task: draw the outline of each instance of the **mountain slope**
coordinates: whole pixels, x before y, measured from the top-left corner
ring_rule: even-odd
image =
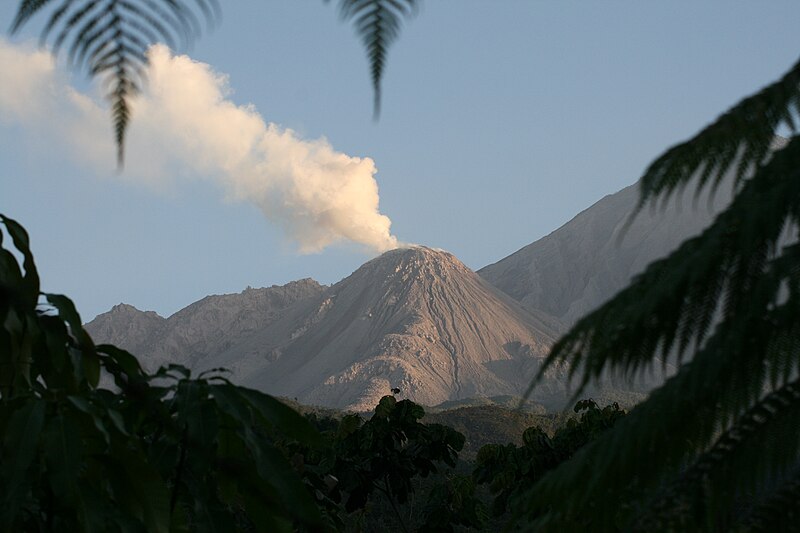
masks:
[[[358,268],[352,275],[329,288],[309,291],[314,294],[296,300],[278,311],[272,320],[255,320],[252,308],[242,307],[246,294],[206,298],[169,317],[139,353],[149,368],[171,361],[182,363],[198,371],[224,366],[231,371],[231,379],[239,383],[309,404],[368,411],[393,387],[401,388],[400,396],[428,405],[475,396],[521,395],[561,327],[544,316],[535,316],[475,274],[449,253],[421,247],[392,250]],[[554,373],[533,399],[548,405],[563,404],[564,386]],[[103,315],[86,327],[102,343],[102,333],[110,330],[95,326],[109,318]]]
[[[246,360],[238,362],[249,367],[239,372],[243,383],[277,394],[296,397],[302,402],[367,411],[393,387],[400,387],[403,395],[426,405],[434,405],[449,400],[483,395],[518,394],[525,389],[540,360],[553,342],[556,328],[524,311],[518,304],[492,287],[450,254],[422,247],[390,251],[371,261],[315,299],[308,301],[253,339],[266,347],[272,340],[271,362],[258,368]],[[233,358],[210,361],[203,365],[234,363]],[[283,342],[274,343],[280,331],[289,332]]]
[[[663,208],[642,210],[626,229],[628,221],[638,202],[638,185],[633,185],[600,200],[555,231],[501,260],[477,271],[482,277],[529,309],[540,310],[557,318],[568,326],[585,314],[599,306],[628,284],[631,277],[641,272],[651,262],[675,249],[683,240],[698,233],[710,224],[714,216],[731,200],[730,179],[711,198],[706,191],[696,200],[688,194],[670,202]]]
[[[153,311],[141,311],[130,305],[122,303],[115,306],[109,311],[98,316],[85,327],[94,339],[102,339],[101,342],[113,344],[124,348],[133,353],[140,353],[146,350],[153,337],[159,335],[165,327],[167,320]]]
[[[312,297],[324,291],[324,287],[309,278],[279,286],[257,289],[248,288],[239,294],[217,295],[205,297],[165,319],[153,312],[142,312],[129,305],[119,304],[106,313],[99,315],[84,327],[97,342],[109,342],[141,356],[144,366],[151,370],[165,363],[178,363],[191,365],[197,360],[217,354],[226,349],[231,349],[246,341],[248,337],[282,317],[286,310],[298,301]]]

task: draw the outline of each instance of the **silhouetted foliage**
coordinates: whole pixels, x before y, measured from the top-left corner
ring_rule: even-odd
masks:
[[[314,531],[343,529],[345,514],[363,509],[374,490],[384,494],[395,510],[414,491],[413,480],[438,471],[437,463],[454,466],[465,438],[452,428],[419,422],[425,411],[413,402],[384,396],[369,421],[350,414],[339,421],[302,415],[271,396],[231,384],[216,370],[192,378],[188,369],[172,364],[148,375],[132,355],[111,345],[94,346],[70,300],[61,295],[39,293],[39,279],[24,228],[0,214],[1,221],[23,261],[22,269],[0,233],[0,430],[0,530],[119,531],[203,531],[207,530]],[[435,516],[437,528],[478,519],[468,485],[456,479],[432,494],[451,511]]]
[[[412,15],[418,7],[420,0],[340,0],[340,6],[342,17],[353,21],[357,33],[361,38],[369,59],[374,95],[374,115],[376,119],[380,112],[381,98],[381,82],[385,66],[388,48],[398,36],[403,18]]]
[[[510,510],[511,500],[523,494],[548,472],[570,458],[582,447],[613,426],[625,413],[616,403],[600,409],[593,400],[582,400],[575,405],[574,411],[581,414],[579,419],[571,418],[550,437],[540,426],[530,427],[523,432],[523,446],[492,444],[482,447],[478,453],[473,476],[479,484],[489,484],[490,491],[495,495],[492,505],[492,514],[501,515]]]
[[[11,27],[12,32],[16,32],[41,10],[53,6],[41,34],[42,44],[52,37],[52,49],[56,55],[64,44],[68,46],[67,57],[70,65],[86,70],[92,77],[101,77],[110,103],[119,163],[123,161],[125,135],[131,114],[130,99],[139,92],[144,81],[147,62],[146,51],[152,43],[163,42],[173,48],[177,47],[186,48],[201,32],[198,13],[210,23],[220,16],[217,0],[193,0],[189,6],[184,1],[166,0],[64,0],[60,2],[49,0],[22,0]]]
[[[595,379],[612,371],[632,375],[650,370],[657,360],[674,361],[680,370],[630,413],[553,470],[537,465],[536,482],[525,494],[526,509],[541,531],[565,531],[591,516],[592,530],[788,530],[796,527],[800,454],[800,246],[795,239],[800,217],[800,141],[795,124],[800,108],[800,62],[779,80],[739,103],[694,137],[664,152],[641,178],[640,209],[690,185],[716,187],[727,172],[735,173],[735,200],[708,229],[654,264],[615,297],[577,323],[554,347],[539,376],[555,364],[566,364],[579,380],[576,397]],[[275,416],[266,397],[235,393],[244,410],[234,409],[222,399],[231,386],[220,379],[191,380],[181,368],[166,369],[154,383],[124,351],[92,346],[70,301],[63,297],[48,294],[49,310],[37,310],[38,282],[23,230],[11,220],[2,219],[24,259],[24,276],[7,250],[0,257],[0,358],[3,369],[0,414],[3,443],[1,524],[19,528],[63,528],[85,523],[101,530],[111,516],[141,528],[163,530],[165,517],[178,517],[176,524],[212,524],[216,513],[229,513],[240,492],[212,492],[207,514],[189,505],[194,481],[187,460],[217,460],[228,444],[195,450],[192,432],[217,419],[216,438],[230,437],[255,465],[274,464],[297,485],[292,469],[272,454],[270,416]],[[70,57],[95,75],[108,75],[113,118],[121,158],[130,97],[139,87],[147,44],[171,35],[189,39],[196,34],[195,13],[214,3],[198,0],[192,7],[170,0],[64,0],[52,10],[44,35],[55,34],[54,49],[71,38]],[[386,421],[392,416],[415,417],[414,408],[382,405],[364,435],[374,439],[362,452],[387,474],[376,479],[361,463],[361,475],[336,482],[351,489],[346,502],[352,509],[367,498],[359,493],[382,489],[393,498],[409,492],[409,473],[430,471],[427,461],[445,460],[456,441],[442,429],[422,438],[438,451],[420,457],[408,452]],[[416,4],[414,0],[341,0],[342,15],[352,20],[368,51],[377,108],[387,48]],[[272,477],[259,481],[270,505],[263,507],[267,519],[318,527],[320,513],[296,516],[280,505]],[[56,4],[48,0],[22,0],[13,28],[18,29],[40,9]],[[171,409],[174,403],[196,393],[204,407],[186,419]],[[117,396],[97,386],[102,367],[113,375],[122,392]],[[167,469],[148,459],[161,439],[166,439]],[[117,481],[126,466],[136,469],[140,483],[124,487]],[[531,431],[524,447],[548,448],[545,433]],[[790,131],[788,142],[775,143],[777,132]],[[355,433],[362,424],[349,420],[341,425]],[[152,412],[137,413],[139,402],[153,406]],[[743,498],[751,500],[746,512],[736,511]],[[389,458],[402,461],[389,471]]]
[[[465,438],[453,429],[436,424],[425,424],[418,422],[424,415],[424,408],[408,400],[397,401],[393,396],[384,396],[376,407],[373,416],[366,421],[360,415],[346,414],[334,428],[324,433],[327,445],[314,451],[301,447],[293,451],[303,455],[307,470],[313,471],[316,485],[328,484],[324,496],[335,504],[342,504],[347,513],[363,510],[373,493],[378,492],[386,498],[403,527],[407,527],[397,509],[397,505],[405,503],[414,491],[413,479],[438,472],[437,463],[454,467]]]
[[[741,528],[761,532],[767,522],[747,519],[739,509],[745,499],[756,509],[763,498],[776,513],[772,527],[793,528],[788,509],[799,501],[770,495],[796,493],[792,473],[800,463],[800,325],[800,246],[796,240],[800,211],[800,141],[795,128],[800,91],[798,63],[781,79],[733,107],[694,138],[671,149],[653,163],[641,180],[641,203],[654,202],[688,186],[716,186],[727,171],[735,173],[736,188],[732,202],[703,233],[684,242],[675,252],[653,263],[614,298],[578,322],[554,347],[539,375],[555,364],[566,364],[579,381],[576,396],[593,380],[611,371],[631,376],[651,370],[658,360],[673,361],[680,370],[612,429],[545,477],[528,491],[527,504],[539,518],[534,525],[544,531],[558,531],[569,526],[572,517],[593,515],[593,530],[691,531]],[[793,132],[788,141],[776,137],[779,127]],[[636,505],[628,505],[632,489],[640,497]]]
[[[54,294],[40,294],[38,277],[25,230],[12,219],[0,218],[24,264],[21,269],[10,249],[0,247],[0,431],[2,446],[0,453],[0,530],[115,531],[198,531],[225,528],[243,520],[258,530],[291,531],[293,523],[311,531],[324,529],[320,511],[298,475],[274,443],[289,437],[312,449],[322,443],[320,436],[304,418],[266,394],[234,386],[216,374],[193,379],[185,368],[173,365],[148,376],[133,356],[110,345],[95,346],[82,327],[80,318],[69,298]]]
[[[470,476],[455,475],[450,477],[444,477],[439,483],[435,484],[427,495],[423,522],[417,531],[435,533],[449,533],[455,531],[456,526],[481,529],[487,518],[486,505],[476,496],[476,484]]]
[[[427,413],[423,421],[439,423],[453,428],[465,435],[465,445],[459,457],[468,460],[474,460],[479,450],[486,444],[504,444],[511,443],[523,445],[522,436],[524,430],[532,426],[542,427],[545,432],[552,434],[558,425],[566,423],[561,414],[535,414],[494,405],[462,407],[437,413]]]

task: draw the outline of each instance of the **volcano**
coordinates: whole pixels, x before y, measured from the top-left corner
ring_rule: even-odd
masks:
[[[244,384],[278,394],[295,396],[302,402],[361,410],[371,409],[379,398],[398,387],[404,396],[426,405],[476,396],[517,395],[523,392],[554,339],[556,328],[544,318],[532,315],[470,270],[451,254],[425,247],[414,247],[390,251],[367,263],[319,297],[302,305],[263,333],[262,346],[279,330],[289,332],[285,344],[276,347],[272,356],[273,362],[243,376]]]
[[[282,309],[279,317],[244,335],[239,332],[226,333],[217,327],[213,349],[191,354],[172,343],[176,359],[198,371],[219,367],[230,369],[234,382],[305,403],[362,411],[369,410],[394,387],[400,389],[400,395],[426,405],[479,396],[522,395],[561,328],[554,319],[524,310],[519,304],[474,273],[450,253],[420,246],[392,250],[366,263],[343,281]],[[552,405],[564,396],[563,381],[553,374],[535,392],[533,400]],[[159,353],[158,361],[163,363],[165,354]],[[145,360],[153,354],[143,353]]]

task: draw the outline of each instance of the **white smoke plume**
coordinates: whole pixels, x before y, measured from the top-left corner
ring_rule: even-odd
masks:
[[[183,55],[174,55],[165,47],[157,44],[149,51],[150,67],[145,92],[133,102],[133,120],[128,138],[125,175],[157,185],[178,176],[216,180],[231,199],[255,203],[269,220],[281,226],[303,253],[316,252],[335,242],[353,241],[380,253],[398,246],[398,241],[390,232],[391,220],[379,212],[379,197],[374,160],[337,152],[326,139],[303,140],[293,131],[265,121],[252,106],[235,105],[229,98],[228,78],[213,71],[211,67]],[[0,62],[6,74],[0,88],[0,121],[19,124],[37,139],[46,137],[49,147],[56,141],[78,159],[98,169],[109,169],[115,162],[107,110],[96,99],[73,89],[48,54],[0,41]]]

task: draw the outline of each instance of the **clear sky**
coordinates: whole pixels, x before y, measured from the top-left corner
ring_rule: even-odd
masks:
[[[649,162],[669,146],[691,135],[738,100],[781,75],[800,54],[800,2],[606,0],[602,1],[428,0],[391,49],[384,84],[383,112],[378,123],[372,120],[372,97],[365,55],[350,26],[340,22],[335,4],[312,0],[240,0],[225,3],[222,26],[202,38],[188,53],[193,60],[207,64],[206,72],[228,75],[229,101],[279,129],[291,128],[291,149],[316,150],[324,136],[334,151],[315,169],[368,157],[375,162],[381,214],[391,219],[391,233],[400,240],[448,249],[474,270],[498,260],[550,232],[605,195],[635,182]],[[209,178],[196,160],[174,160],[165,167],[177,177],[152,179],[144,169],[153,159],[143,139],[122,176],[115,172],[109,124],[103,123],[102,138],[110,150],[83,154],[66,124],[76,111],[55,109],[62,102],[55,97],[44,113],[0,111],[0,211],[27,226],[46,290],[71,295],[86,321],[122,301],[166,316],[204,296],[312,277],[325,284],[340,280],[376,253],[356,243],[338,242],[310,255],[297,252],[303,245],[287,228],[304,205],[288,207],[284,189],[272,220],[263,215],[270,201],[240,201],[234,191],[257,189],[260,174],[232,182]],[[150,151],[163,150],[158,124],[139,115],[140,139],[152,134]],[[4,48],[32,53],[33,29],[3,42]],[[81,74],[57,74],[80,93],[97,94]],[[16,0],[2,3],[0,16],[8,27]],[[267,166],[282,155],[274,143],[264,150]],[[17,82],[7,65],[0,65],[4,86]],[[215,174],[229,168],[215,159]]]

